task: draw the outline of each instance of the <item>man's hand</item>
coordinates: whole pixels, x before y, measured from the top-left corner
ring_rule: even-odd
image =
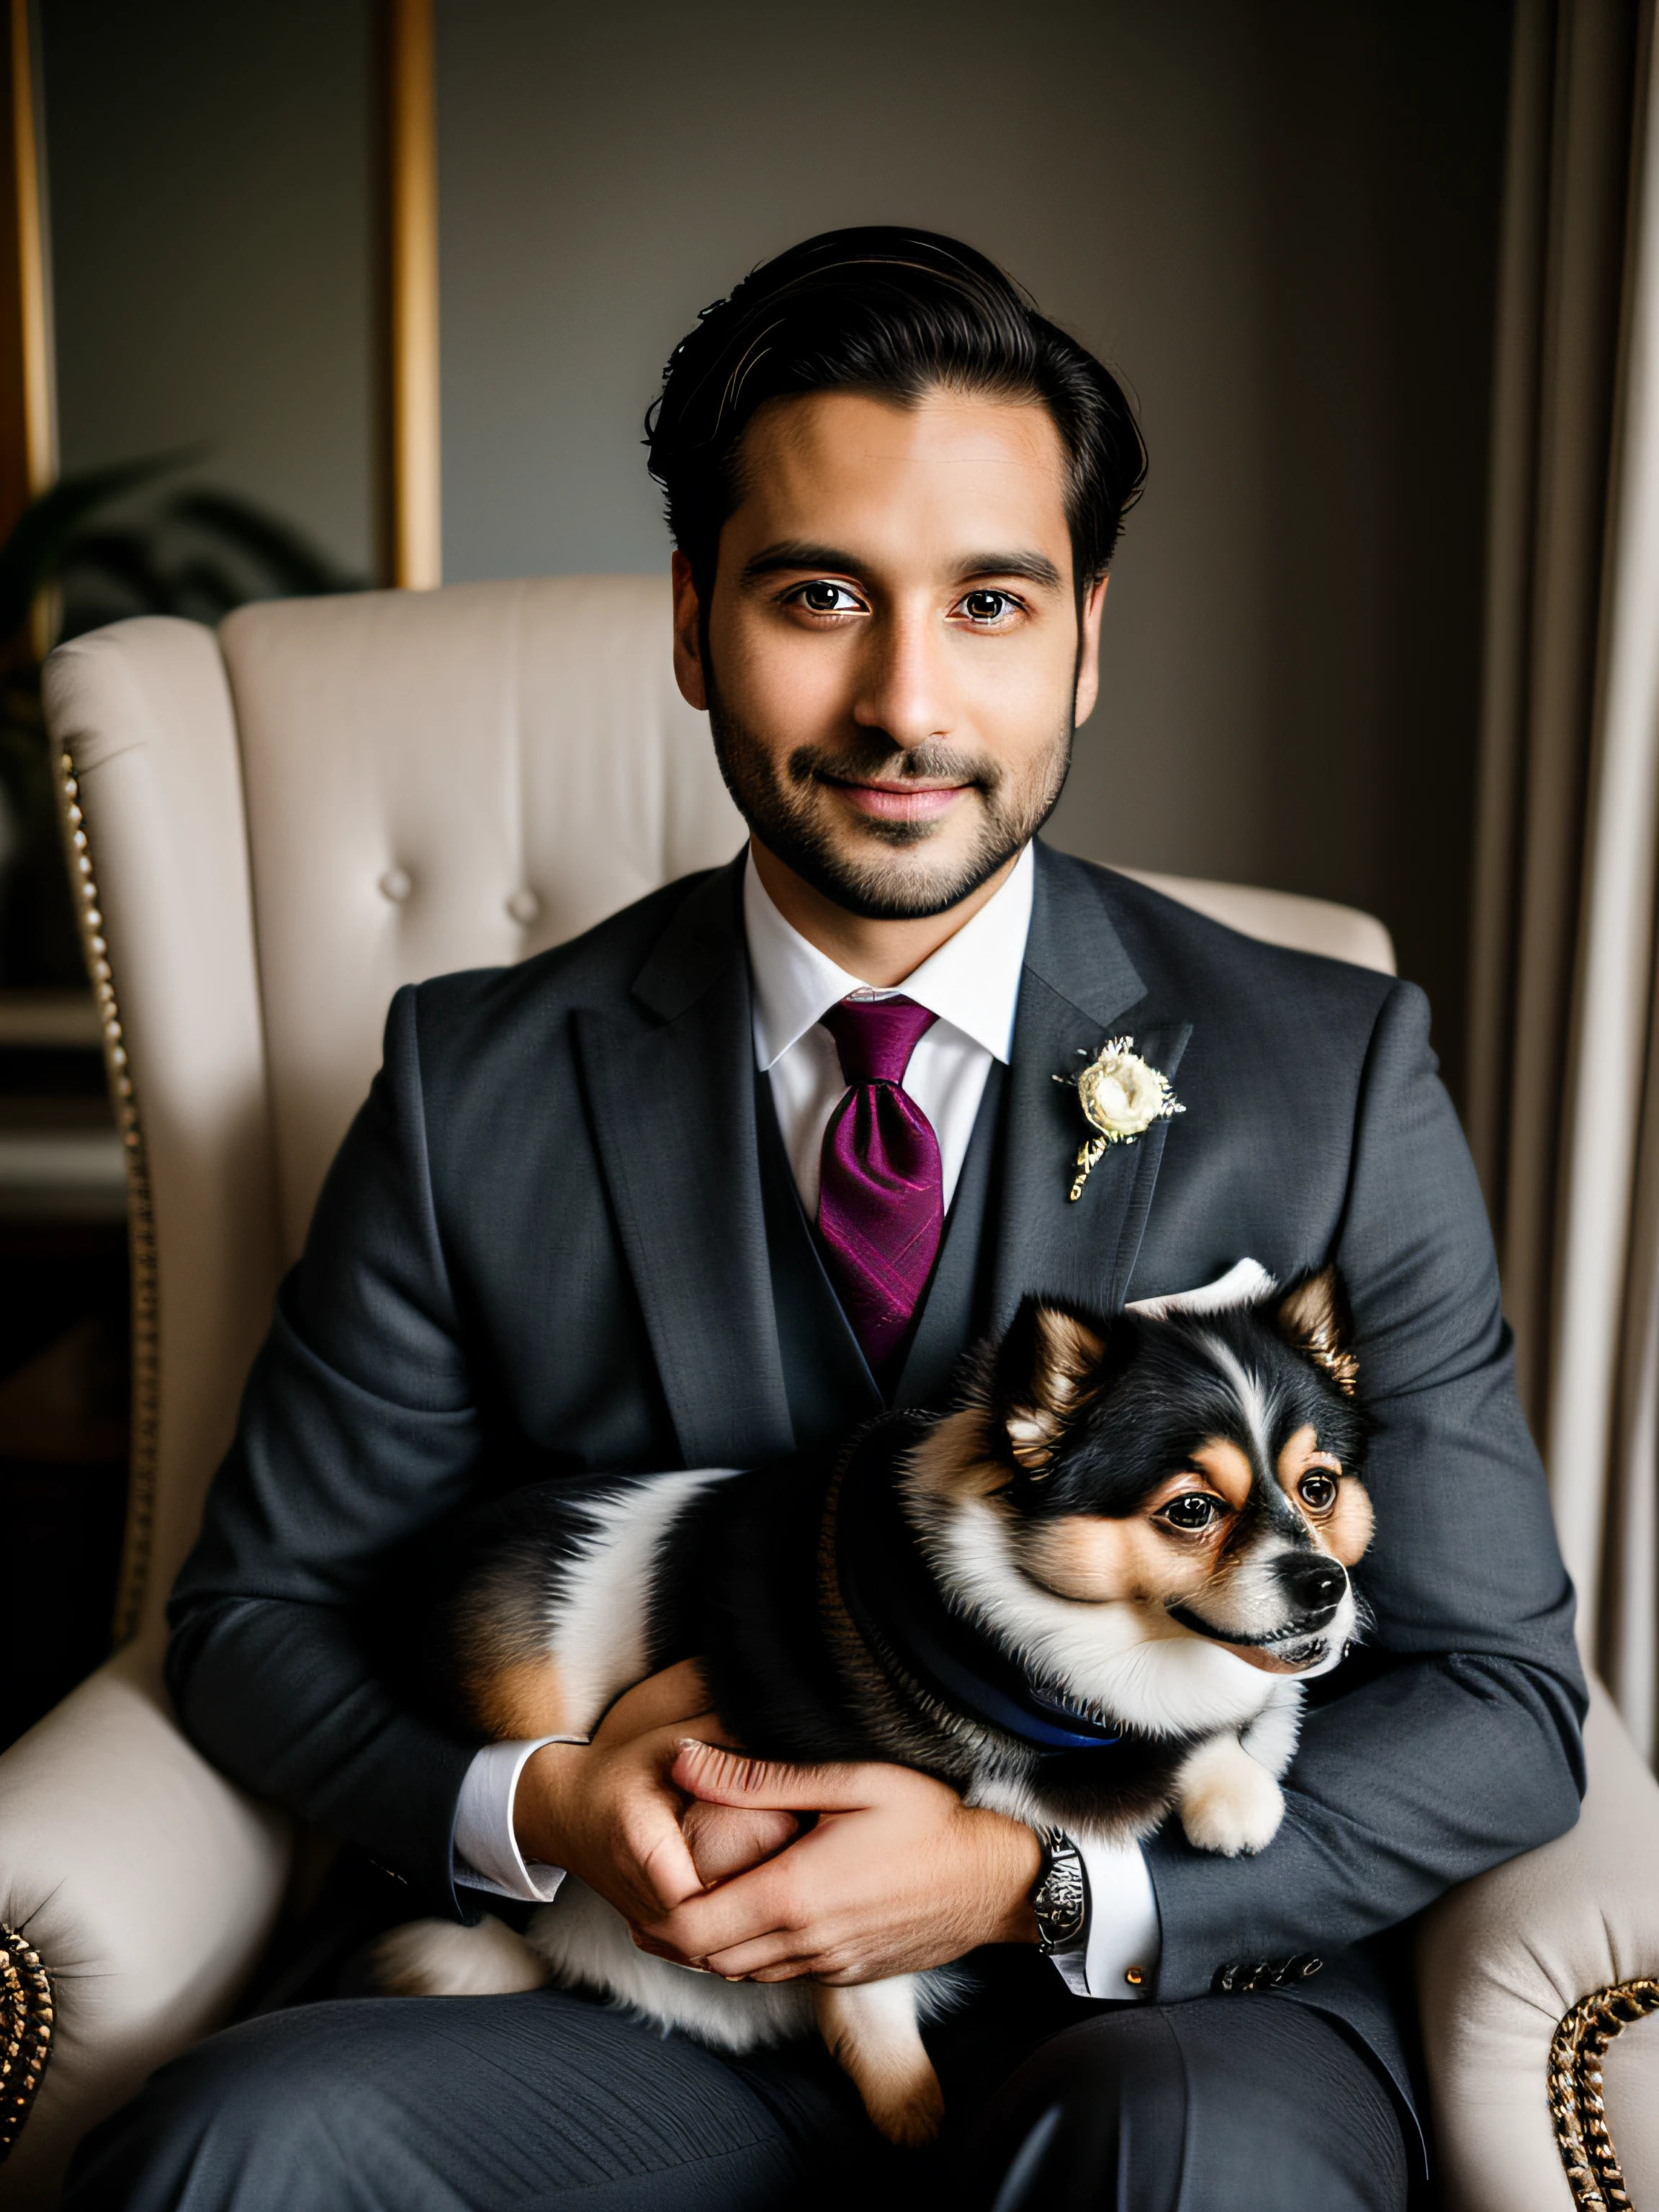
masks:
[[[704,1882],[760,1860],[793,1835],[797,1823],[787,1811],[759,1808],[748,1812],[686,1804],[686,1794],[668,1778],[689,1727],[720,1742],[726,1741],[695,1662],[684,1662],[651,1676],[626,1693],[608,1712],[589,1744],[548,1744],[532,1755],[520,1775],[514,1806],[514,1831],[526,1857],[569,1869],[615,1905],[632,1923],[650,1920],[701,1890]]]
[[[1036,1940],[1030,1896],[1042,1863],[1040,1845],[1030,1827],[994,1812],[968,1808],[950,1787],[907,1768],[875,1763],[805,1768],[769,1765],[703,1742],[683,1741],[669,1771],[672,1782],[696,1799],[730,1807],[817,1812],[812,1830],[776,1856],[701,1895],[685,1889],[667,1910],[637,1916],[636,1937],[647,1949],[733,1978],[769,1982],[812,1975],[830,1983],[858,1983],[925,1969],[956,1959],[981,1943]]]

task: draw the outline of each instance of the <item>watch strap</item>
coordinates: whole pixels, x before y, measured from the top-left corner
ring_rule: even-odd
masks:
[[[1043,1859],[1030,1897],[1038,1929],[1039,1949],[1046,1957],[1078,1949],[1085,1945],[1089,1922],[1090,1896],[1086,1869],[1078,1847],[1066,1832],[1055,1826],[1036,1829]]]

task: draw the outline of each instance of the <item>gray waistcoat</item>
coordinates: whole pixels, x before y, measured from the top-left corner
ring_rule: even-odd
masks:
[[[770,1278],[788,1405],[799,1450],[831,1444],[886,1406],[933,1406],[941,1402],[955,1361],[989,1325],[990,1264],[994,1245],[985,1227],[995,1216],[1004,1068],[994,1062],[946,1221],[939,1255],[896,1375],[884,1392],[873,1376],[824,1267],[815,1234],[805,1218],[776,1119],[769,1078],[758,1073],[756,1117]]]

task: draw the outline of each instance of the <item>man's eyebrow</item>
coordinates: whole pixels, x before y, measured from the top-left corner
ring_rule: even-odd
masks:
[[[1054,563],[1042,553],[1033,550],[1013,551],[1003,550],[975,555],[958,567],[956,580],[965,583],[983,576],[1003,576],[1018,578],[1053,589],[1060,589],[1064,580]]]
[[[864,565],[843,550],[805,541],[782,540],[763,548],[745,562],[741,575],[745,581],[786,571],[807,570],[855,575],[862,573]]]
[[[805,541],[783,540],[763,549],[744,563],[741,580],[747,581],[784,572],[813,571],[828,574],[860,575],[866,565],[844,550]],[[957,565],[955,580],[961,584],[989,575],[1018,578],[1049,589],[1060,589],[1064,580],[1054,563],[1041,552],[1028,550],[994,550],[974,555]]]

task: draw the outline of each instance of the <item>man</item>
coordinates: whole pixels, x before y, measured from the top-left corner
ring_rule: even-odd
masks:
[[[1401,2206],[1420,2148],[1384,1935],[1449,1885],[1564,1830],[1576,1816],[1583,1692],[1540,1472],[1517,1412],[1483,1211],[1412,986],[1245,941],[1126,881],[1035,846],[1094,697],[1107,567],[1143,458],[1114,380],[969,249],[921,233],[866,229],[815,239],[756,271],[676,352],[650,433],[676,543],[674,658],[751,831],[747,854],[514,970],[442,979],[393,1002],[383,1070],[331,1174],[175,1600],[170,1680],[186,1729],[232,1774],[348,1838],[409,1883],[411,1905],[475,1918],[489,1891],[533,1899],[571,1869],[622,1907],[648,1948],[732,1977],[865,1979],[980,1952],[981,1994],[932,2034],[949,2109],[938,2167],[968,2203],[1222,2212]],[[439,1735],[401,1704],[371,1626],[399,1550],[467,1503],[532,1480],[764,1460],[831,1441],[884,1404],[936,1401],[959,1352],[1036,1289],[1099,1310],[1208,1284],[1248,1256],[1279,1277],[1334,1259],[1351,1297],[1374,1442],[1376,1539],[1362,1572],[1376,1628],[1310,1712],[1278,1838],[1253,1860],[1200,1854],[1166,1826],[1140,1850],[1088,1853],[1088,1923],[1043,1957],[1058,1844],[902,1769],[755,1770],[719,1747],[689,1665],[621,1699],[592,1742],[472,1747]],[[829,2059],[805,2045],[740,2063],[547,1990],[487,1999],[368,2000],[296,2008],[234,2027],[164,2070],[82,2153],[74,2207],[769,2206],[895,2177]],[[1186,1112],[1108,1152],[1073,1192],[1082,1119],[1060,1077],[1117,1033],[1176,1084]],[[777,1857],[703,1891],[678,1825],[688,1796],[820,1815]]]

